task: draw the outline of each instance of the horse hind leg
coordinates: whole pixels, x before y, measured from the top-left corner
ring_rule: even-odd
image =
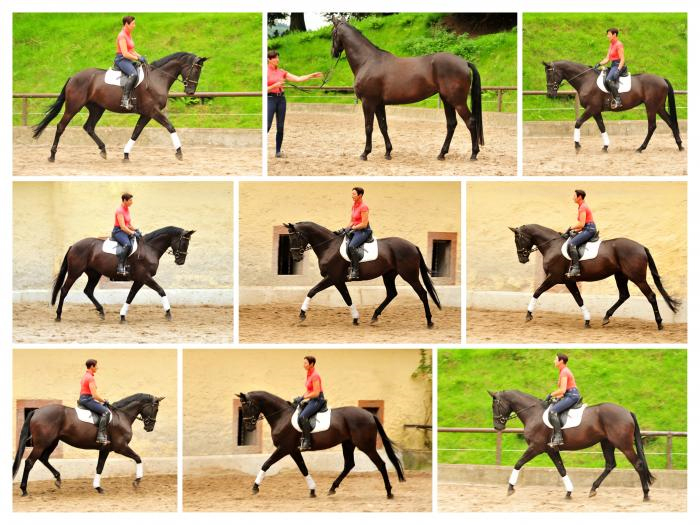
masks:
[[[609,309],[606,313],[601,325],[605,325],[610,322],[610,318],[614,313],[630,296],[628,285],[629,280],[623,273],[616,273],[615,278],[619,294],[619,298]]]
[[[384,104],[379,104],[375,112],[377,119],[378,124],[384,140],[385,144],[385,159],[391,160],[391,152],[393,148],[388,134],[388,130],[385,106]]]
[[[432,321],[432,316],[429,305],[427,292],[421,284],[419,280],[418,271],[413,275],[402,275],[402,278],[408,282],[417,294],[423,304],[427,327],[431,328],[435,325]]]
[[[83,127],[86,132],[93,140],[97,145],[100,151],[100,155],[103,159],[107,159],[106,147],[104,143],[97,135],[94,130],[97,123],[102,116],[105,110],[103,107],[91,103],[87,105],[89,112],[89,116]]]
[[[477,125],[465,103],[455,106],[457,112],[465,123],[470,133],[472,145],[472,153],[470,159],[471,161],[477,160],[477,156],[480,150],[479,145]]]
[[[355,466],[354,457],[354,453],[355,445],[349,440],[342,442],[343,455],[344,459],[344,466],[343,470],[333,483],[327,494],[332,495],[336,493],[336,490],[344,479]]]
[[[88,278],[88,282],[84,288],[84,292],[91,301],[96,308],[101,319],[105,318],[103,306],[98,302],[94,296],[94,291],[99,281],[100,277],[99,271],[91,270],[86,271]]]
[[[379,455],[375,447],[375,440],[373,439],[369,446],[357,447],[366,454],[379,470],[383,479],[388,499],[393,499],[392,489],[385,463]]]
[[[597,494],[597,490],[604,480],[616,466],[614,451],[614,446],[607,440],[601,441],[601,446],[605,461],[605,468],[603,472],[593,483],[589,493],[589,497],[593,497]]]
[[[658,304],[656,299],[656,295],[646,281],[642,280],[635,283],[645,296],[651,305],[653,310],[658,330],[663,330],[662,318],[659,311]]]
[[[381,314],[386,307],[398,294],[396,287],[395,280],[397,276],[397,272],[391,272],[382,276],[386,290],[387,295],[383,302],[379,305],[372,316],[371,323],[375,323],[378,319]]]
[[[446,155],[449,151],[451,143],[457,124],[456,111],[454,107],[441,96],[440,97],[443,103],[446,120],[447,131],[444,143],[437,158],[439,160],[444,160]]]
[[[642,487],[644,496],[644,501],[649,501],[649,480],[645,471],[644,466],[642,461],[633,449],[631,443],[629,446],[622,449],[620,449],[639,475],[640,480]]]
[[[682,151],[684,148],[682,144],[682,140],[680,136],[680,132],[678,126],[673,123],[670,116],[663,106],[657,111],[659,115],[662,119],[669,127],[672,131],[675,141],[678,147],[679,151]]]
[[[648,124],[648,129],[646,137],[644,141],[640,147],[635,150],[639,153],[641,153],[646,149],[651,138],[656,128],[656,111],[652,111],[647,105],[646,107],[647,116]]]
[[[43,450],[35,444],[29,456],[25,460],[25,465],[22,478],[20,485],[20,489],[23,497],[27,495],[28,476],[34,465],[37,460],[41,457]]]
[[[77,279],[83,272],[81,271],[77,273],[69,271],[64,283],[61,289],[58,307],[57,306],[55,322],[59,322],[61,321],[63,305],[68,292],[74,283]]]
[[[56,440],[51,446],[44,450],[39,459],[42,464],[51,472],[55,479],[55,486],[60,489],[62,482],[60,472],[51,465],[49,461],[49,458],[57,446],[60,440]]]

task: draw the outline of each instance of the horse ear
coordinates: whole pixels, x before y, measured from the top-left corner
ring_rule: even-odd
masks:
[[[165,399],[165,396],[161,396],[163,397],[156,397],[155,401],[158,402],[158,403],[164,399]]]
[[[508,228],[514,233],[516,233],[519,231],[515,228],[511,227]]]
[[[496,398],[496,394],[493,392],[489,390],[487,390],[487,391],[491,397],[495,399]]]
[[[337,26],[339,22],[335,15],[332,15],[332,22],[334,26]]]
[[[548,62],[542,61],[542,64],[546,67],[550,67],[550,64],[546,63]]]
[[[191,230],[189,231],[188,231],[186,235],[187,237],[191,237],[196,231],[197,230]]]
[[[344,22],[343,23],[347,22],[347,19],[343,14],[340,19],[340,22]]]
[[[197,63],[201,65],[202,64],[211,57],[200,57],[199,59],[198,57]]]
[[[295,229],[294,224],[290,222],[290,223],[283,224],[288,228],[288,230],[291,232],[295,231]]]
[[[247,401],[246,396],[245,394],[241,392],[240,394],[237,394],[237,398],[238,396],[241,401]]]

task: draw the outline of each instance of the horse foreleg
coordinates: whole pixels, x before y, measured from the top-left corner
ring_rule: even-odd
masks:
[[[55,479],[55,483],[56,487],[60,488],[62,483],[61,478],[60,472],[51,465],[49,461],[49,458],[57,446],[60,440],[55,440],[51,446],[44,450],[39,459],[42,464],[51,472]]]
[[[581,147],[580,140],[580,128],[592,115],[591,111],[587,107],[580,117],[575,121],[574,138],[576,153],[578,153]]]
[[[570,500],[574,488],[573,484],[568,476],[561,457],[559,451],[555,449],[548,449],[547,452],[550,458],[556,467],[558,472],[561,477],[566,490],[566,498]]]
[[[683,150],[682,140],[680,136],[680,132],[677,123],[674,123],[665,108],[662,106],[658,111],[659,115],[665,123],[669,126],[672,131],[675,140],[678,147],[679,151]]]
[[[373,440],[368,447],[359,447],[370,459],[375,465],[381,473],[384,483],[388,499],[393,499],[392,489],[385,463],[381,458],[375,448],[375,443]]]
[[[331,495],[335,494],[336,490],[344,479],[355,465],[354,458],[354,452],[355,446],[350,439],[342,442],[343,455],[344,459],[344,466],[343,470],[333,483],[327,495]]]
[[[619,294],[619,298],[610,308],[606,313],[604,318],[602,324],[605,325],[609,323],[609,319],[614,313],[630,296],[628,287],[628,283],[629,279],[625,275],[621,273],[616,273],[615,278],[618,289]]]
[[[565,284],[567,288],[572,295],[580,309],[583,315],[584,319],[584,328],[590,328],[590,313],[584,303],[579,290],[575,282],[567,281]]]
[[[272,454],[265,462],[262,466],[255,480],[252,490],[253,495],[259,493],[259,488],[265,476],[268,469],[275,463],[290,453],[290,452],[285,451],[278,447]]]
[[[393,147],[389,138],[385,106],[384,104],[379,104],[376,109],[375,114],[376,112],[377,121],[385,143],[385,159],[390,160]]]
[[[596,494],[599,487],[608,475],[616,466],[614,451],[614,446],[607,440],[601,441],[601,446],[605,461],[605,468],[602,474],[595,480],[589,493],[589,497],[594,497]]]
[[[140,456],[127,445],[123,448],[119,450],[114,450],[118,453],[126,457],[134,460],[136,464],[136,469],[134,481],[132,483],[134,488],[138,488],[138,487],[143,476],[143,464]]]
[[[312,298],[319,292],[328,288],[333,284],[329,278],[325,277],[324,279],[317,284],[308,292],[306,297],[301,307],[300,311],[299,316],[302,321],[306,319],[306,313],[309,309]]]
[[[345,283],[341,282],[342,283],[335,283],[335,285],[345,302],[350,309],[350,311],[353,321],[354,326],[359,324],[359,312],[355,306],[352,302],[352,299]]]
[[[99,452],[98,461],[95,475],[93,481],[93,488],[100,494],[105,493],[101,486],[101,476],[105,466],[106,460],[110,452],[106,449],[101,449]]]
[[[594,118],[598,126],[603,144],[602,151],[607,153],[610,142],[602,116],[599,112],[598,114],[594,115]]]
[[[446,120],[447,133],[443,145],[437,158],[439,160],[444,160],[445,156],[449,151],[454,132],[457,126],[456,112],[454,107],[441,96],[440,97],[443,104]]]
[[[372,150],[372,136],[376,106],[376,104],[365,99],[362,102],[365,124],[366,145],[363,152],[360,156],[360,160],[367,160],[367,156]]]
[[[99,281],[100,277],[100,273],[94,270],[87,270],[86,272],[88,276],[88,282],[84,288],[84,292],[91,301],[96,308],[101,319],[105,318],[103,306],[98,302],[94,296],[94,290]]]
[[[651,305],[653,310],[658,330],[662,330],[663,328],[662,319],[659,310],[655,294],[651,288],[645,280],[635,281],[635,283],[645,296]]]
[[[174,127],[166,116],[158,110],[155,110],[155,114],[151,117],[155,120],[165,128],[170,134],[171,140],[176,152],[175,153],[177,159],[181,161],[183,157],[182,154],[181,143],[176,131]]]
[[[145,284],[150,288],[157,292],[161,298],[162,304],[165,313],[165,317],[168,321],[172,319],[170,303],[163,288],[150,276],[145,280]]]
[[[383,311],[390,302],[398,295],[395,282],[397,275],[396,271],[393,271],[382,276],[387,294],[383,302],[378,306],[373,315],[371,321],[372,323],[376,322]]]
[[[120,311],[120,323],[126,322],[126,316],[128,312],[130,305],[133,300],[135,296],[142,287],[144,283],[140,282],[134,281],[130,290],[127,297],[126,301],[122,307]]]
[[[646,137],[644,141],[640,147],[636,151],[641,154],[646,148],[656,128],[656,111],[651,110],[649,106],[646,106],[647,117],[648,123],[648,129]]]
[[[299,449],[294,449],[289,453],[293,459],[298,467],[301,473],[304,477],[308,488],[310,492],[309,496],[315,499],[316,495],[315,491],[316,487],[315,482],[312,477],[309,473],[304,461],[301,453]]]
[[[97,123],[103,115],[105,108],[92,103],[87,105],[89,112],[89,116],[84,125],[83,128],[98,146],[101,155],[103,159],[107,158],[105,143],[97,136],[94,130]]]
[[[509,483],[507,495],[512,495],[515,491],[515,486],[517,482],[519,475],[520,470],[525,464],[538,455],[543,451],[538,449],[531,445],[526,450],[520,458],[516,463],[512,472],[509,479]]]
[[[123,161],[128,161],[130,152],[133,146],[143,130],[148,123],[151,119],[151,117],[146,115],[141,115],[135,127],[131,137],[125,146],[123,152]]]
[[[526,321],[531,321],[533,318],[533,313],[538,299],[540,295],[551,288],[555,284],[555,280],[552,275],[547,275],[543,282],[536,290],[533,294],[528,306],[526,316]]]

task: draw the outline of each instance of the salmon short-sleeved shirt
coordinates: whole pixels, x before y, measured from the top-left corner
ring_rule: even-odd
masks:
[[[288,72],[280,68],[274,68],[269,65],[268,64],[267,83],[268,87],[282,80],[287,78]],[[283,89],[280,87],[269,90],[268,89],[268,93],[282,93]]]

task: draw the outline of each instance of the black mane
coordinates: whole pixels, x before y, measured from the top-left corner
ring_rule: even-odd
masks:
[[[186,52],[177,52],[166,56],[151,63],[150,65],[155,68],[159,68],[163,66],[169,62],[173,60],[179,59],[186,56],[197,57],[194,54]]]
[[[121,409],[135,402],[140,402],[146,400],[150,401],[154,399],[153,395],[142,393],[138,393],[129,396],[113,403],[110,404],[116,408]]]
[[[342,23],[354,31],[358,34],[369,43],[377,50],[384,53],[387,53],[391,54],[391,53],[381,48],[380,48],[375,44],[368,38],[357,28],[353,26],[346,22]]]
[[[184,230],[181,228],[173,226],[168,226],[156,230],[146,234],[143,237],[146,242],[149,242],[158,237],[167,234],[172,236],[176,235],[180,235]]]

